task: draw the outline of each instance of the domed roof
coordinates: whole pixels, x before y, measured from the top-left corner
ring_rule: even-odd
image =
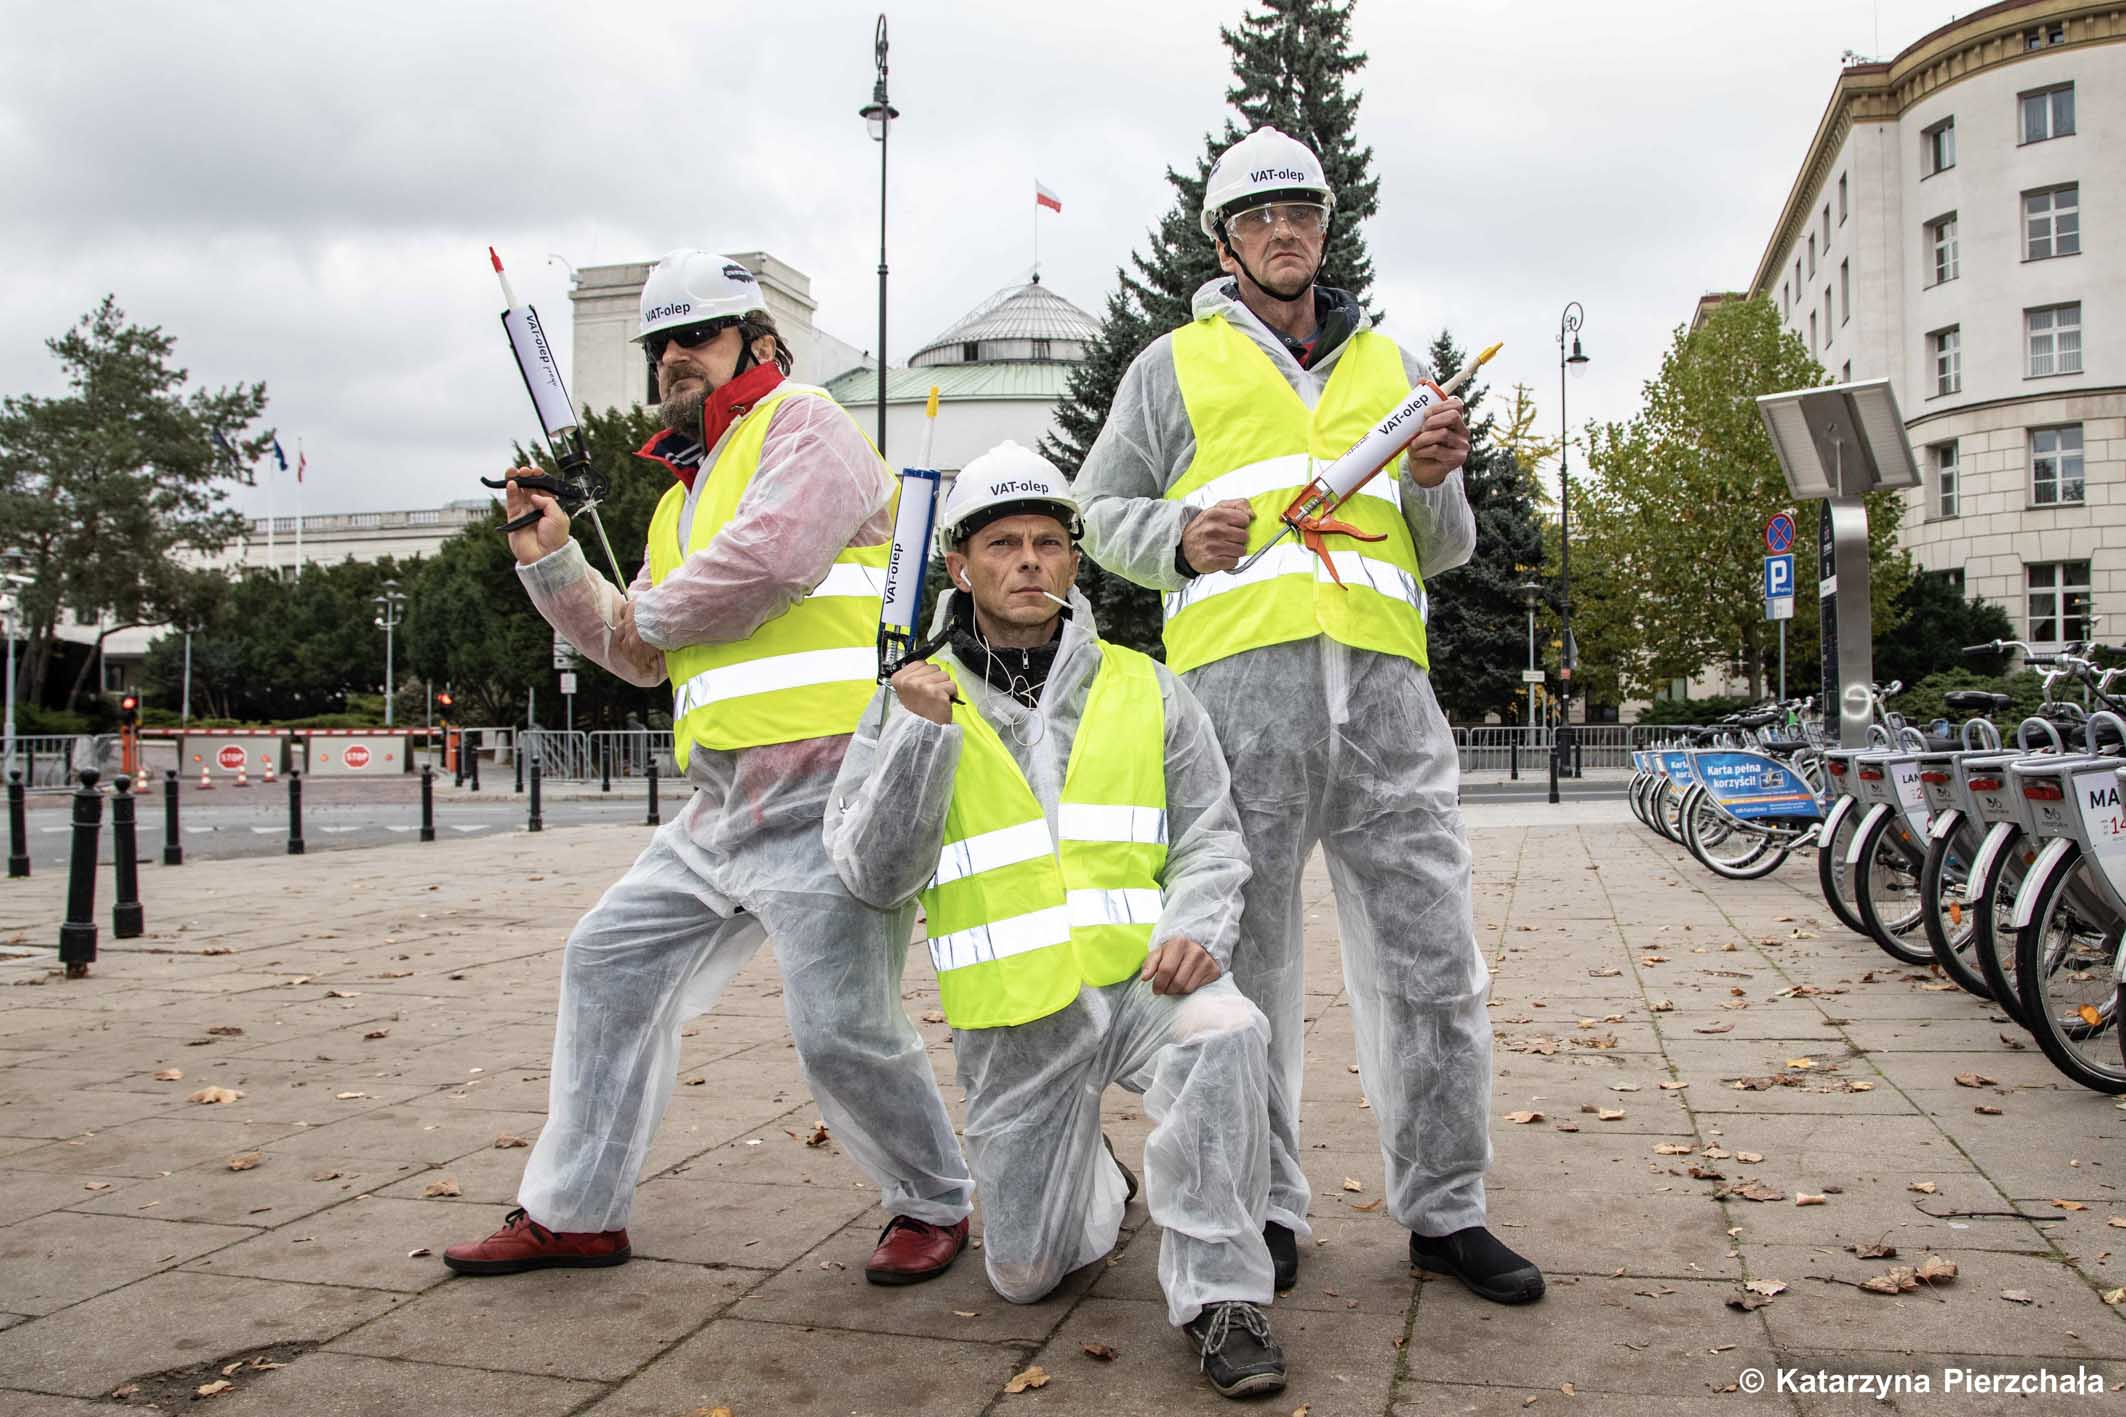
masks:
[[[992,295],[911,356],[909,367],[954,363],[1083,361],[1099,327],[1092,317],[1036,280],[1006,288]]]

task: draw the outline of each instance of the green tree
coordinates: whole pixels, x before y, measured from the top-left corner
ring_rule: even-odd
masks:
[[[1465,490],[1476,521],[1477,545],[1470,561],[1428,585],[1430,608],[1427,630],[1435,691],[1448,714],[1464,722],[1480,721],[1491,712],[1513,720],[1524,690],[1520,672],[1525,663],[1526,610],[1521,588],[1542,564],[1541,526],[1536,516],[1533,477],[1495,438],[1496,417],[1480,410],[1489,387],[1472,381],[1458,392],[1467,405],[1471,444],[1463,471]],[[1433,342],[1427,356],[1436,371],[1456,371],[1467,357],[1445,330]]]
[[[1966,656],[1963,647],[2016,636],[2009,614],[1997,604],[1966,596],[1947,574],[1916,573],[1897,599],[1895,632],[1875,636],[1873,658],[1875,678],[1879,681],[1898,680],[1911,687],[1944,671],[1961,670],[1988,677],[2002,674],[2009,655]]]
[[[1761,394],[1822,384],[1825,376],[1797,336],[1783,330],[1769,301],[1759,299],[1722,303],[1697,330],[1678,329],[1658,376],[1645,386],[1643,408],[1630,422],[1589,428],[1589,475],[1575,480],[1572,513],[1574,630],[1582,652],[1581,693],[1654,698],[1669,682],[1724,663],[1747,678],[1752,695],[1762,695],[1768,666],[1777,665],[1776,628],[1764,618],[1762,591],[1763,524],[1793,503],[1754,400]],[[1901,508],[1898,493],[1886,492],[1868,498],[1873,622],[1879,635],[1896,625],[1898,595],[1910,576],[1909,558],[1894,548]],[[1817,641],[1815,567],[1797,565],[1797,596],[1788,642],[1790,692],[1809,692],[1815,676],[1792,666],[1813,664]],[[1797,546],[1805,563],[1814,551],[1820,502],[1797,508]]]
[[[1175,200],[1123,269],[1086,362],[1074,368],[1056,416],[1057,431],[1043,440],[1042,452],[1074,477],[1104,424],[1123,373],[1140,352],[1159,335],[1189,322],[1194,291],[1221,275],[1213,248],[1198,226],[1205,183],[1216,156],[1258,126],[1273,125],[1314,149],[1337,199],[1319,281],[1348,290],[1364,303],[1374,275],[1360,225],[1378,209],[1378,179],[1372,176],[1372,149],[1357,142],[1355,131],[1360,92],[1350,86],[1368,58],[1352,48],[1351,19],[1356,0],[1262,0],[1233,27],[1219,33],[1233,60],[1233,82],[1224,97],[1235,113],[1207,138],[1191,170],[1167,169]],[[1161,614],[1156,593],[1105,573],[1088,558],[1079,577],[1106,637],[1149,652],[1160,653]]]
[[[69,330],[45,344],[64,369],[68,392],[58,397],[12,396],[0,403],[0,515],[32,581],[21,597],[29,644],[24,676],[26,699],[43,702],[58,643],[58,624],[64,610],[101,624],[98,641],[119,629],[161,623],[178,613],[194,585],[182,569],[183,555],[216,552],[241,530],[243,519],[224,505],[232,467],[255,461],[271,443],[271,430],[248,431],[267,405],[263,383],[186,391],[187,371],[171,363],[176,340],[157,327],[131,324],[111,295]],[[63,701],[69,709],[78,703],[97,655],[85,655]]]

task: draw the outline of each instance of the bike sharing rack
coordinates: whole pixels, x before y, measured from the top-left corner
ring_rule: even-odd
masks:
[[[1921,480],[1888,379],[1761,395],[1756,402],[1793,497],[1825,502],[1819,525],[1818,557],[1822,683],[1821,704],[1838,707],[1839,746],[1854,750],[1868,745],[1873,677],[1868,528],[1863,498],[1870,493],[1918,486]]]

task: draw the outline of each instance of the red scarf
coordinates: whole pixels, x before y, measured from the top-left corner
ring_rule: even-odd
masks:
[[[783,381],[784,375],[775,363],[760,364],[724,384],[709,395],[704,404],[702,417],[701,456],[705,456],[729,428]],[[683,463],[670,456],[676,445],[692,441],[668,430],[655,436],[639,450],[637,455],[663,464],[691,491],[699,462]]]

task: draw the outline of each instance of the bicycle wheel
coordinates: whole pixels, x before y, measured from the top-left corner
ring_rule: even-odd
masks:
[[[1820,888],[1826,902],[1842,924],[1855,933],[1866,936],[1869,932],[1859,917],[1852,889],[1853,872],[1846,867],[1845,860],[1861,812],[1857,806],[1842,816],[1830,840],[1820,842],[1817,848],[1817,868]]]
[[[1920,878],[1919,894],[1925,913],[1923,924],[1935,960],[1949,977],[1970,994],[1991,1001],[1992,992],[1972,952],[1975,940],[1974,914],[1967,893],[1969,863],[1975,844],[1968,826],[1960,826],[1946,836],[1931,840]]]
[[[2113,1094],[2126,1092],[2126,1057],[2120,1056],[2117,987],[2112,967],[2122,928],[2121,919],[2104,903],[2094,884],[2094,867],[2075,844],[2044,887],[2028,924],[2018,934],[2015,963],[2025,1016],[2040,1047],[2063,1073],[2086,1088]]]
[[[2015,976],[2017,939],[2013,923],[2016,900],[2026,865],[2023,843],[2018,830],[1992,859],[1984,877],[1967,886],[1973,935],[1971,952],[1995,1004],[2021,1027],[2029,1028]]]
[[[1628,788],[1628,801],[1633,814],[1644,825],[1648,824],[1648,820],[1644,800],[1649,779],[1643,774],[1636,774]]]
[[[1684,801],[1693,788],[1688,787],[1678,790],[1671,783],[1669,792],[1660,801],[1659,817],[1664,834],[1675,843],[1682,845],[1682,820]]]
[[[1676,794],[1669,778],[1663,777],[1656,780],[1650,787],[1647,795],[1648,823],[1660,836],[1675,841],[1667,826],[1668,800]]]
[[[1703,791],[1692,797],[1684,821],[1685,846],[1704,867],[1724,878],[1736,880],[1759,879],[1778,869],[1789,854],[1769,832],[1734,825],[1721,816]]]
[[[1853,872],[1857,911],[1865,930],[1886,953],[1903,963],[1922,966],[1934,960],[1921,925],[1924,917],[1919,887],[1919,873],[1906,849],[1910,834],[1900,816],[1893,812],[1877,816],[1862,829],[1857,870]]]

